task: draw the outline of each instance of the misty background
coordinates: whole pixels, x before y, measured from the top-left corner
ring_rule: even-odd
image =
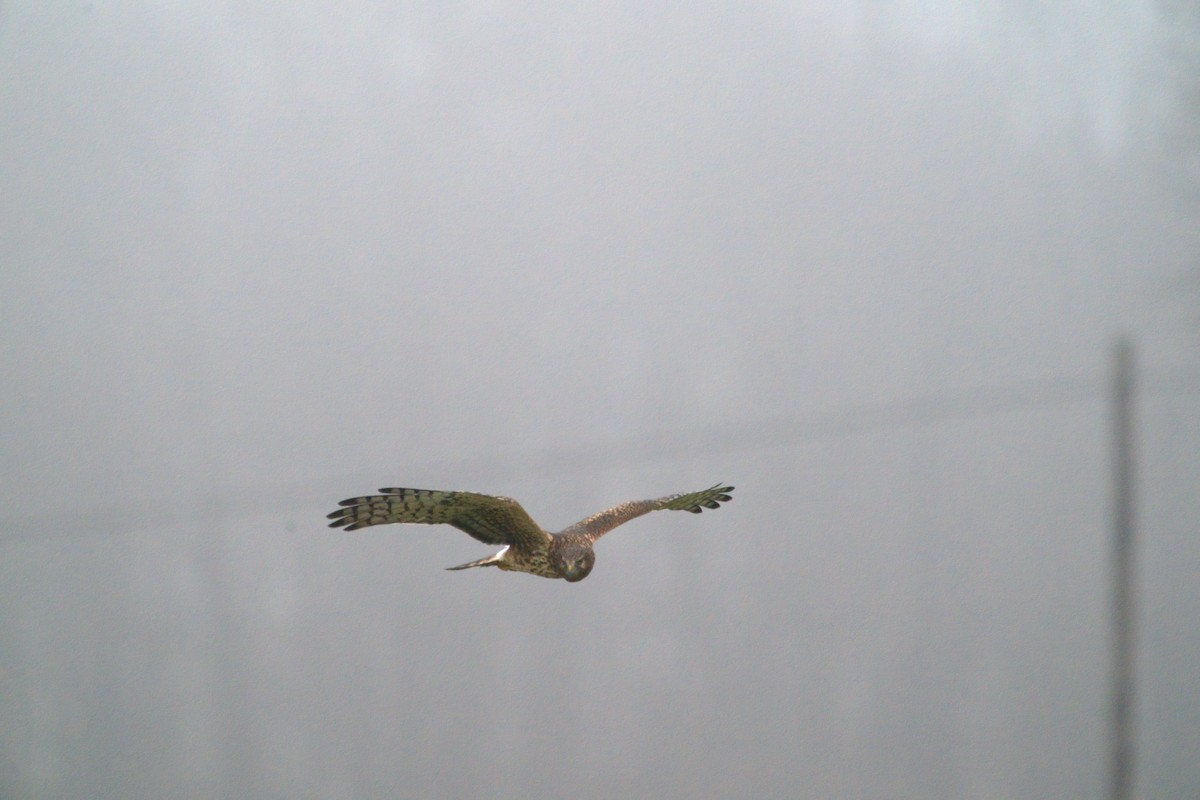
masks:
[[[1114,338],[1127,334],[1137,349],[1137,796],[1200,797],[1200,525],[1200,20],[1190,3],[1029,1],[715,4],[12,2],[0,5],[0,798],[312,797],[621,797],[1004,798],[1101,796],[1108,757],[1111,470],[1109,375]],[[703,515],[653,514],[600,541],[594,573],[577,586],[494,570],[442,571],[492,550],[448,527],[384,527],[348,534],[324,527],[337,500],[391,485],[510,494],[553,531],[618,501],[703,489],[720,480],[737,486],[732,504]]]

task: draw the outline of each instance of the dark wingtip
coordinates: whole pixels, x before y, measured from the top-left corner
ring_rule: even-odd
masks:
[[[695,508],[687,509],[693,513],[702,513],[703,508],[714,509],[720,508],[721,503],[730,501],[732,499],[729,493],[733,491],[735,487],[731,486],[721,486],[718,482],[710,491],[714,490],[720,493],[700,503]]]

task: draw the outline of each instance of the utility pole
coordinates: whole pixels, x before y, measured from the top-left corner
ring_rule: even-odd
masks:
[[[1133,429],[1135,374],[1133,344],[1123,337],[1115,344],[1112,379],[1113,497],[1112,670],[1110,736],[1110,800],[1129,800],[1132,796],[1135,751],[1132,724],[1134,693],[1134,646],[1135,599],[1133,588],[1134,554],[1134,511],[1133,507],[1134,475]]]

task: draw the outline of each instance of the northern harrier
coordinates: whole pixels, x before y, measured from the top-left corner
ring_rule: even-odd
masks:
[[[723,501],[729,501],[733,487],[719,484],[703,491],[672,495],[654,500],[630,501],[595,514],[557,533],[544,531],[516,501],[510,498],[467,492],[393,488],[380,489],[381,494],[347,499],[340,502],[341,508],[329,514],[330,526],[350,531],[374,525],[394,523],[448,524],[487,544],[506,546],[487,558],[448,568],[454,570],[486,566],[575,582],[584,579],[593,568],[595,557],[592,546],[601,535],[630,520],[654,510],[682,510],[700,514],[703,508],[716,509]]]

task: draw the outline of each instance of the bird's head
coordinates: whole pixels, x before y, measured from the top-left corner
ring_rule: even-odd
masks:
[[[567,582],[576,582],[581,580],[589,574],[594,566],[595,556],[590,547],[576,546],[564,548],[553,556],[554,566]]]

